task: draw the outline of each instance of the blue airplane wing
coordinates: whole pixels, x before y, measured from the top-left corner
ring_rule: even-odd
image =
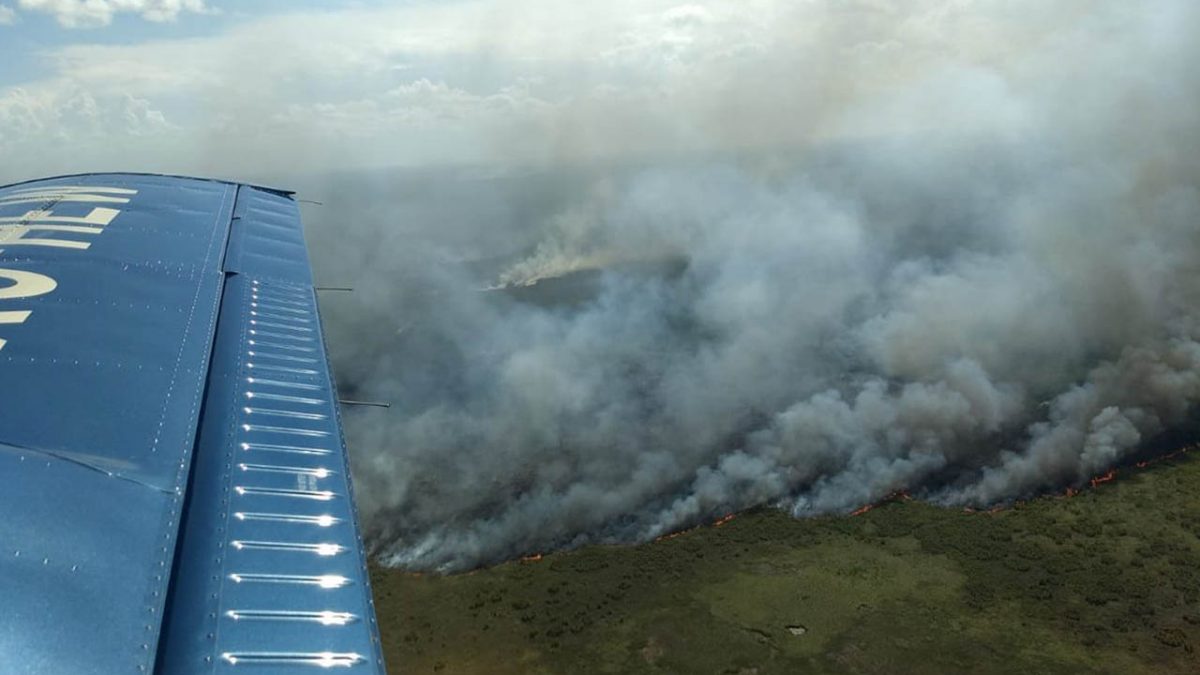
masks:
[[[157,175],[93,174],[40,180],[0,188],[0,599],[0,651],[6,668],[25,673],[241,672],[292,673],[339,666],[358,673],[384,671],[338,413],[297,205],[288,193],[241,184]]]

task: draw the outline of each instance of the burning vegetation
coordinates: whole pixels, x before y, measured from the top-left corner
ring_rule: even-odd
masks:
[[[1086,481],[1086,485],[1094,489],[1104,484],[1112,482],[1124,471],[1146,469],[1161,462],[1179,458],[1191,451],[1200,448],[1200,444],[1190,444],[1151,458],[1138,461],[1122,469],[1111,469]],[[914,500],[911,494],[904,490],[897,490],[877,501],[863,505],[849,512],[847,517],[855,517],[863,515],[883,505],[895,502],[905,502]],[[1001,503],[986,509],[978,509],[971,507],[962,508],[963,513],[995,515],[1009,509],[1024,505],[1027,500],[1015,500],[1008,503]],[[696,526],[656,537],[655,542],[663,542],[700,530],[704,526]],[[714,528],[718,528],[732,521],[737,514],[730,513],[710,523]],[[1074,497],[1080,494],[1080,488],[1068,486],[1059,496]],[[543,559],[541,553],[530,556],[522,557],[521,561],[534,561]]]
[[[1200,444],[1192,444],[1152,458],[1135,462],[1132,467],[1139,470],[1147,468],[1160,462],[1181,457],[1187,453],[1198,448]],[[858,507],[849,513],[850,517],[860,516],[883,504],[896,501],[908,501],[912,499],[908,492],[901,490],[892,493],[881,500]],[[1010,503],[1001,503],[986,509],[978,509],[971,507],[963,507],[963,512],[972,513],[996,514],[1013,507],[1023,505],[1026,500],[1015,500]],[[1103,484],[1114,481],[1122,470],[1114,468],[1107,471],[1088,480],[1086,484],[1094,489]],[[1061,496],[1068,497],[1074,497],[1080,494],[1079,487],[1067,486]],[[1123,470],[1128,471],[1129,466]]]
[[[986,518],[896,495],[851,518],[833,515],[797,520],[775,510],[758,509],[719,519],[721,527],[701,527],[638,546],[598,546],[544,556],[548,564],[505,564],[468,575],[410,575],[382,568],[372,570],[388,659],[413,671],[500,675],[534,672],[563,673],[753,672],[762,675],[799,673],[948,672],[1081,672],[1120,675],[1188,675],[1197,672],[1200,627],[1200,467],[1189,447],[1096,477],[1101,489],[1084,490],[1072,499],[1050,496],[1016,503]],[[910,671],[896,670],[897,664],[915,664]],[[791,629],[805,627],[802,640]]]

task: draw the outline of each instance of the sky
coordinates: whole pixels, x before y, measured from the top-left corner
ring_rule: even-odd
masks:
[[[1044,54],[1070,50],[1080,35],[1119,30],[1122,21],[1180,23],[1179,3],[1157,3],[1149,13],[1112,7],[1095,13],[1084,0],[1044,3],[1027,0],[916,0],[899,4],[877,0],[696,2],[681,0],[463,0],[376,2],[179,0],[0,0],[0,151],[6,159],[0,178],[16,179],[56,172],[107,169],[185,172],[237,178],[295,171],[490,163],[554,166],[561,161],[638,161],[672,156],[796,147],[833,138],[967,129],[983,121],[1015,136],[1031,123],[1025,99],[1055,81],[1037,72]],[[924,97],[951,90],[936,120],[923,112]],[[1020,57],[1036,46],[1038,59]]]
[[[673,2],[573,3],[569,7],[546,0],[514,2],[223,2],[211,0],[10,0],[0,11],[0,43],[8,57],[0,67],[0,151],[21,161],[2,170],[11,177],[100,167],[227,174],[262,174],[299,166],[313,170],[489,162],[498,158],[540,161],[561,153],[549,131],[579,100],[599,96],[613,108],[608,137],[625,109],[662,94],[661,87],[698,59],[737,58],[736,50],[751,50],[762,19],[737,19],[747,33],[732,41],[705,28],[718,14],[733,15],[735,4],[714,10]],[[651,121],[640,125],[642,136],[654,137],[659,131]],[[601,128],[588,154],[608,144]]]

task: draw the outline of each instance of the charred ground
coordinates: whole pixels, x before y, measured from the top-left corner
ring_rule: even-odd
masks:
[[[371,570],[387,659],[393,668],[410,673],[714,673],[742,675],[780,673],[1193,673],[1200,665],[1200,459],[1195,452],[1125,472],[1071,498],[1050,496],[995,513],[967,513],[899,499],[858,516],[795,520],[772,510],[749,511],[726,523],[638,546],[587,548],[453,576],[419,575],[378,567]]]

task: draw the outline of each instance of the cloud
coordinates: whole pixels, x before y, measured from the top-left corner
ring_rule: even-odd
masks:
[[[0,25],[12,25],[16,20],[16,15],[14,10],[10,7],[6,5],[0,5]]]
[[[699,11],[667,2],[575,3],[567,10],[553,2],[473,2],[291,14],[254,19],[209,37],[120,45],[76,44],[42,53],[53,75],[26,88],[86,90],[98,101],[112,100],[114,91],[148,101],[183,131],[177,150],[148,158],[153,163],[174,162],[178,172],[210,172],[223,161],[261,173],[288,166],[343,168],[436,162],[546,162],[565,155],[652,153],[665,144],[681,145],[703,140],[701,134],[679,139],[675,123],[660,112],[685,90],[667,82],[704,67],[707,59],[746,50],[726,42],[713,21],[745,22],[733,9]],[[587,140],[568,132],[571,125],[594,125],[597,132]],[[756,18],[738,31],[752,36],[762,29]],[[92,158],[72,147],[74,162],[90,163]],[[196,144],[210,149],[203,154],[189,151]],[[54,146],[54,136],[40,140]]]
[[[258,173],[294,166],[341,168],[442,163],[553,164],[564,161],[626,160],[703,152],[737,152],[798,146],[840,137],[962,127],[976,123],[973,107],[982,107],[989,120],[1004,111],[1008,134],[1020,135],[1027,113],[1003,90],[1019,79],[1020,58],[999,57],[1005,48],[1047,38],[1041,25],[1056,25],[1083,5],[1072,2],[1030,11],[1040,18],[1023,28],[962,9],[961,3],[921,0],[902,13],[869,3],[708,2],[683,4],[664,0],[556,3],[549,0],[497,0],[299,12],[250,19],[207,37],[123,45],[77,44],[44,53],[54,75],[37,85],[87,88],[98,101],[117,91],[149,102],[182,130],[179,148],[154,161],[174,162],[183,173],[213,171],[216,157]],[[942,79],[964,84],[937,123],[919,110],[924,95],[906,81],[920,77],[927,88],[941,90],[933,65],[943,66]],[[211,149],[208,153],[189,152],[195,143]]]
[[[156,159],[179,147],[179,130],[168,123],[162,111],[154,108],[148,100],[122,93],[99,93],[87,88],[64,84],[52,87],[38,86],[11,88],[0,97],[0,148],[21,159],[7,172],[14,179],[20,176],[62,174],[78,167],[84,170],[118,166],[132,166],[164,170],[170,167]]]
[[[16,0],[20,9],[50,14],[64,27],[75,28],[93,27],[109,25],[117,13],[136,14],[149,21],[158,22],[174,21],[183,12],[202,13],[208,11],[204,0]],[[4,12],[0,9],[0,19]]]

